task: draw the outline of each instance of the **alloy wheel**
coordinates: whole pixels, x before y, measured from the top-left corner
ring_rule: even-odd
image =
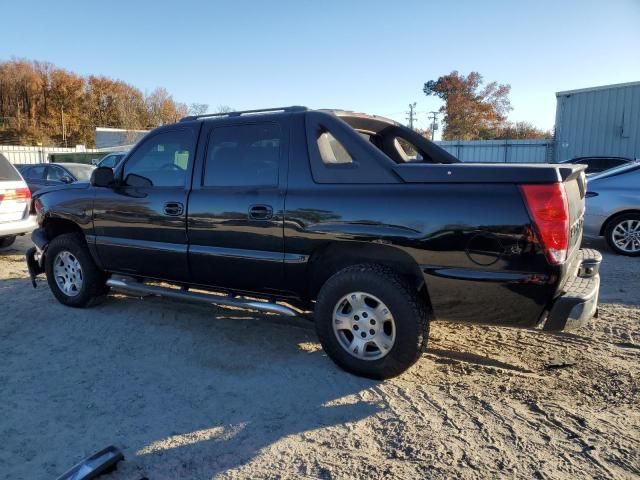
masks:
[[[344,296],[337,302],[333,312],[333,331],[343,349],[356,358],[369,361],[381,359],[388,354],[395,342],[396,330],[394,319],[388,307],[378,298],[368,293],[362,292],[352,292]]]
[[[82,287],[84,281],[82,268],[77,258],[69,251],[63,250],[58,253],[55,258],[53,264],[53,271],[56,283],[60,290],[66,295],[72,297],[78,295]]]

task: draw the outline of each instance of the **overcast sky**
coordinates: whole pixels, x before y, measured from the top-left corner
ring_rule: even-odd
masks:
[[[543,129],[553,127],[556,91],[640,80],[640,0],[472,1],[274,1],[164,1],[54,1],[4,2],[0,59],[23,58],[47,61],[81,74],[100,74],[124,80],[147,92],[158,86],[166,87],[177,101],[225,105],[240,109],[297,104],[317,108],[343,108],[388,116],[404,122],[409,103],[416,101],[420,127],[428,124],[426,112],[440,108],[440,102],[421,93],[424,82],[455,70],[480,72],[486,79],[511,84],[512,120],[526,120]]]

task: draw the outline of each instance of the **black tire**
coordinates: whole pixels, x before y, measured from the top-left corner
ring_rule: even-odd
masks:
[[[401,374],[414,364],[426,349],[431,313],[425,294],[417,291],[401,276],[390,269],[380,265],[370,264],[363,264],[346,268],[335,274],[324,284],[318,296],[314,315],[317,334],[325,351],[334,362],[347,371],[360,376],[375,379],[387,379]],[[352,292],[362,292],[373,295],[382,301],[391,313],[395,324],[395,341],[386,355],[381,358],[371,360],[358,358],[349,353],[341,344],[333,328],[333,314],[337,304],[343,297]]]
[[[613,236],[615,228],[623,222],[630,220],[635,221],[640,221],[640,213],[627,213],[615,217],[608,221],[604,232],[606,241],[608,245],[616,254],[634,257],[640,256],[640,250],[633,252],[626,251],[619,247],[615,242]]]
[[[48,283],[53,294],[62,304],[72,307],[81,308],[93,305],[105,295],[108,289],[105,284],[106,280],[106,274],[98,268],[92,258],[82,234],[78,233],[61,234],[50,242],[45,255],[45,270]],[[78,261],[82,270],[82,285],[75,296],[68,295],[61,290],[54,277],[54,262],[58,253],[65,251],[71,253]]]
[[[15,240],[16,240],[16,236],[7,236],[5,237],[0,237],[0,249],[8,248],[9,247],[14,244]]]

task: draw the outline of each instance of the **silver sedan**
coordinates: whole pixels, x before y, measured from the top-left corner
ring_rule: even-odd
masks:
[[[588,177],[584,233],[586,237],[593,237],[604,236],[611,249],[618,254],[630,256],[640,256],[640,163],[635,162]]]

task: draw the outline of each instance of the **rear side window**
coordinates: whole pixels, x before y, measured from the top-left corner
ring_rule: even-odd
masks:
[[[2,156],[0,156],[0,181],[17,181],[21,180],[20,173],[19,175],[18,171],[10,164],[11,163]]]
[[[326,131],[319,134],[317,141],[318,147],[323,163],[328,164],[338,164],[353,163],[353,159],[344,146],[329,132]]]
[[[422,162],[424,158],[418,147],[417,147],[407,139],[400,137],[396,137],[394,140],[394,146],[400,155],[401,159],[406,162]]]
[[[40,165],[32,167],[26,173],[27,178],[35,180],[39,180],[43,179],[45,170],[45,165]]]
[[[209,137],[203,182],[203,186],[276,186],[278,182],[279,161],[282,138],[282,133],[279,125],[272,123],[253,124],[226,126],[213,129]]]

